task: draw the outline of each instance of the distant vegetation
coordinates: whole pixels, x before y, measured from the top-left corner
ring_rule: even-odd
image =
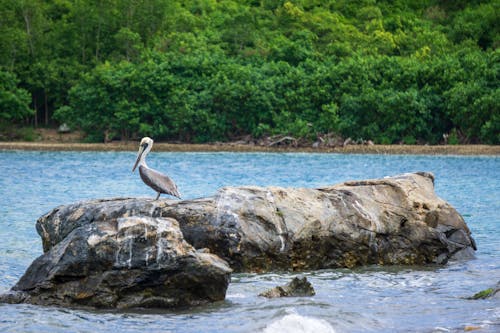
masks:
[[[119,0],[0,0],[0,131],[10,126],[54,126],[64,123],[84,131],[89,141],[135,138],[146,135],[162,140],[201,142],[234,140],[249,135],[256,138],[278,134],[313,140],[319,135],[332,133],[346,138],[372,140],[376,143],[443,143],[444,135],[450,143],[479,143],[500,144],[500,1],[430,0],[404,1],[299,0],[295,1],[265,0]]]

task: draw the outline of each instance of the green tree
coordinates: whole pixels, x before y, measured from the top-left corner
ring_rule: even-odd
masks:
[[[33,113],[29,107],[30,99],[29,93],[25,90],[18,87],[18,79],[12,74],[6,71],[0,70],[0,119],[3,122],[16,122],[25,119]]]
[[[4,74],[15,79],[5,90],[18,97],[28,92],[30,113],[20,112],[27,123],[54,126],[60,121],[69,122],[85,131],[89,140],[127,139],[147,134],[159,139],[195,142],[229,140],[248,135],[288,134],[300,138],[314,139],[318,134],[331,133],[374,140],[378,142],[439,143],[443,134],[454,132],[465,142],[498,143],[498,72],[499,0],[479,1],[373,1],[268,0],[258,1],[173,0],[115,1],[77,0],[28,1],[0,0],[0,66]]]

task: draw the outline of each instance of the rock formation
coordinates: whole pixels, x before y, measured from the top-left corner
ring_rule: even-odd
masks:
[[[36,259],[10,293],[0,299],[11,302],[27,302],[41,304],[85,305],[101,307],[166,307],[198,304],[223,299],[229,280],[230,270],[260,272],[275,270],[304,270],[345,267],[374,264],[387,265],[443,264],[453,258],[468,258],[473,256],[475,244],[463,219],[452,206],[435,195],[433,174],[428,173],[414,173],[379,179],[347,182],[333,186],[315,189],[247,186],[221,188],[214,197],[182,201],[123,198],[82,202],[55,208],[37,221],[37,230],[42,238],[44,254]]]
[[[306,277],[299,278],[295,276],[290,282],[283,286],[278,286],[261,293],[258,295],[269,298],[286,297],[298,297],[313,296],[315,295],[315,291],[313,287]]]
[[[352,181],[333,186],[315,189],[268,187],[224,187],[212,198],[181,202],[158,208],[158,214],[178,220],[186,240],[196,248],[208,248],[213,253],[228,261],[235,271],[306,270],[327,268],[350,267],[373,264],[387,265],[396,264],[410,265],[433,264],[444,264],[451,258],[468,258],[473,256],[475,245],[469,230],[460,214],[450,205],[435,195],[434,188],[434,176],[429,173],[414,173],[374,180]]]
[[[129,216],[123,211],[123,215],[106,216],[104,212],[100,217],[94,216],[70,230],[64,229],[68,226],[66,218],[53,223],[50,228],[68,231],[64,238],[44,248],[45,253],[34,261],[23,276],[7,295],[2,296],[4,300],[13,303],[25,302],[29,303],[112,308],[155,307],[175,307],[196,305],[224,299],[231,271],[226,262],[214,255],[197,251],[184,240],[177,221],[169,218],[159,218],[148,216]],[[79,209],[72,211],[73,218],[82,212],[82,221],[89,211],[85,211],[86,203]],[[121,202],[117,200],[108,203],[110,207]],[[106,206],[106,201],[100,201],[101,205]]]

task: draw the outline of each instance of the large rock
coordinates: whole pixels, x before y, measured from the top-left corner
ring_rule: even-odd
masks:
[[[452,258],[472,258],[475,246],[469,230],[460,214],[449,204],[436,196],[434,189],[434,176],[429,173],[413,173],[373,180],[352,181],[329,187],[315,189],[268,187],[227,187],[222,189],[212,198],[181,202],[175,205],[166,205],[157,211],[161,216],[172,217],[178,220],[186,240],[196,248],[207,248],[229,262],[232,268],[237,271],[302,270],[345,267],[374,264],[386,265],[399,264],[408,265],[443,264]]]
[[[125,198],[82,202],[57,208],[37,220],[37,230],[42,238],[44,254],[32,264],[10,294],[3,297],[3,301],[60,304],[76,304],[107,307],[164,306],[191,305],[223,299],[229,279],[230,270],[225,261],[236,271],[304,270],[376,264],[384,265],[399,264],[410,265],[443,264],[452,258],[468,258],[473,256],[475,244],[463,219],[452,206],[436,196],[434,189],[434,177],[428,173],[414,173],[374,180],[352,181],[329,187],[315,189],[247,186],[222,188],[215,196],[201,199],[180,201]]]
[[[70,224],[71,218],[84,211],[87,206],[98,202],[76,204],[65,208],[80,208],[73,210],[73,214],[51,224],[50,228],[68,231],[64,238],[44,248],[46,253],[35,260],[9,294],[3,296],[4,300],[13,303],[24,302],[38,304],[72,305],[113,308],[150,307],[172,307],[196,305],[224,299],[231,271],[226,262],[214,255],[197,251],[184,240],[177,221],[169,218],[160,218],[148,216],[129,216],[124,212],[121,217],[117,216],[97,215],[78,226],[74,225],[71,231],[64,229]],[[49,226],[41,223],[46,217],[42,217],[37,226]],[[106,201],[98,201],[103,209],[106,205]],[[110,207],[121,200],[110,202]]]

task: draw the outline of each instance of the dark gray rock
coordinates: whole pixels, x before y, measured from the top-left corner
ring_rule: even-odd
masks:
[[[169,218],[147,217],[143,216],[117,217],[102,217],[98,219],[89,219],[87,224],[74,224],[75,228],[67,233],[62,240],[47,248],[45,254],[36,259],[23,276],[7,295],[3,297],[3,301],[13,303],[23,302],[47,305],[87,306],[109,308],[154,307],[176,307],[196,305],[224,299],[231,271],[225,262],[213,254],[198,252],[184,240],[177,221]],[[60,229],[54,224],[50,226],[52,230],[67,231],[65,222],[61,222]]]
[[[287,284],[283,286],[278,286],[268,290],[258,295],[269,298],[286,297],[300,297],[313,296],[315,295],[315,291],[313,287],[306,277],[299,278],[295,277]]]

